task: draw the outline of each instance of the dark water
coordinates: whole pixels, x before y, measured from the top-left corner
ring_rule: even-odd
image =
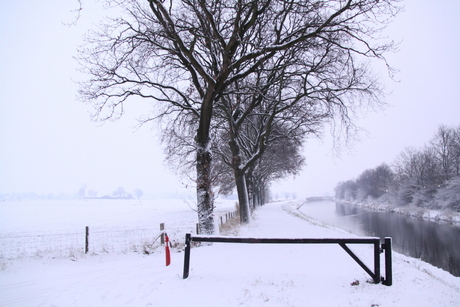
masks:
[[[393,249],[398,252],[411,257],[418,258],[433,265],[448,271],[455,276],[460,277],[460,226],[438,223],[387,212],[375,212],[356,207],[350,205],[340,204],[330,201],[323,201],[321,202],[313,202],[304,204],[299,210],[305,214],[325,223],[338,227],[355,234],[364,236],[389,237],[393,237]]]

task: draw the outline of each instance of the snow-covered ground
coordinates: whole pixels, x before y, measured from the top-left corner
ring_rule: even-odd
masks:
[[[337,245],[289,245],[231,244],[215,243],[191,249],[190,277],[182,280],[183,264],[183,252],[179,249],[173,249],[171,266],[165,267],[165,252],[160,248],[148,255],[126,251],[109,253],[99,252],[72,258],[43,256],[2,261],[0,269],[0,306],[247,306],[460,306],[460,279],[421,261],[393,253],[393,287],[369,283],[370,277]],[[239,235],[254,237],[350,237],[354,236],[340,230],[323,225],[300,214],[295,209],[299,201],[270,203],[258,209],[250,226],[240,228]],[[177,242],[183,242],[185,232],[193,230],[196,213],[179,201],[174,201],[166,206],[143,202],[131,206],[127,212],[121,203],[113,208],[107,205],[103,210],[89,207],[84,210],[94,213],[92,222],[115,226],[141,219],[140,223],[155,224],[159,221],[166,223],[171,239]],[[368,246],[355,245],[351,247],[368,264],[372,264],[372,249]],[[0,229],[3,233],[7,228],[3,223],[14,210],[1,206]],[[79,209],[74,208],[73,217],[68,217],[68,223],[79,223]],[[223,203],[217,210],[221,212],[233,210],[232,203]],[[9,224],[9,229],[21,230],[21,222]],[[47,219],[37,212],[36,218],[43,222]],[[66,219],[63,209],[61,219]],[[34,214],[24,213],[32,218]]]
[[[142,250],[144,246],[151,245],[158,246],[157,242],[153,243],[160,233],[160,223],[164,223],[166,232],[170,235],[171,239],[180,238],[181,243],[186,232],[193,232],[196,228],[197,215],[190,201],[178,200],[112,200],[83,199],[79,200],[68,200],[6,201],[0,202],[0,260],[7,258],[42,257],[77,258],[84,253],[86,225],[89,227],[89,253],[112,252],[123,252],[131,250]],[[235,201],[223,200],[217,200],[215,212],[217,216],[235,210]]]

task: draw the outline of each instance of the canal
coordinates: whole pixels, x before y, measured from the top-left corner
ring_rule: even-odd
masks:
[[[389,212],[377,212],[368,210],[351,205],[341,204],[331,201],[320,201],[306,203],[299,208],[301,212],[313,218],[326,224],[340,228],[348,232],[362,236],[393,237],[393,248],[395,251],[408,256],[420,259],[442,269],[448,271],[455,276],[460,277],[460,226],[447,224],[442,224],[417,218],[409,217]]]

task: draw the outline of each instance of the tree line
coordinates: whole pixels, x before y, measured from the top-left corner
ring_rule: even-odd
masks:
[[[111,195],[107,195],[99,196],[97,191],[93,189],[87,189],[87,185],[83,184],[76,195],[79,198],[108,199],[112,198],[121,199],[133,199],[133,194],[135,195],[136,198],[139,199],[144,195],[144,192],[140,189],[139,188],[135,189],[133,193],[134,194],[130,193],[128,192],[121,186],[117,187],[112,193]]]
[[[175,168],[181,170],[196,183],[197,207],[200,232],[210,234],[214,231],[214,199],[217,192],[225,193],[237,189],[241,223],[249,223],[253,207],[266,202],[269,183],[288,174],[295,174],[305,161],[300,153],[305,137],[320,134],[324,125],[332,125],[338,137],[355,132],[352,115],[363,106],[383,106],[381,86],[369,67],[375,59],[390,68],[384,56],[395,44],[381,36],[382,30],[400,10],[397,0],[238,0],[177,0],[173,1],[151,0],[108,1],[110,7],[116,8],[114,15],[104,21],[99,29],[89,33],[78,57],[82,69],[89,77],[80,87],[80,98],[94,106],[96,120],[115,119],[123,115],[127,102],[142,98],[153,102],[152,114],[147,114],[139,122],[146,123],[154,120],[159,123],[167,159]]]
[[[351,201],[377,200],[399,206],[412,205],[419,207],[438,209],[448,209],[460,211],[460,125],[456,127],[440,126],[430,141],[422,148],[405,148],[391,166],[383,164],[373,169],[366,170],[356,179],[338,183],[335,189],[335,199]]]

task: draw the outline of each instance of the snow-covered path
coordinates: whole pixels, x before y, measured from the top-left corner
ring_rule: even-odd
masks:
[[[420,261],[394,254],[394,267],[393,286],[376,285],[367,282],[371,278],[337,245],[282,245],[216,244],[193,248],[191,252],[191,271],[188,279],[182,280],[183,253],[172,253],[172,266],[164,267],[164,255],[161,251],[149,256],[133,253],[92,255],[73,261],[65,259],[34,259],[14,261],[0,272],[0,306],[240,306],[460,306],[460,279]],[[240,236],[263,237],[349,237],[353,236],[333,228],[324,227],[306,218],[296,216],[296,202],[288,203],[272,203],[258,209],[251,225],[240,230]],[[353,250],[368,264],[372,264],[372,249],[367,246],[352,246]],[[357,280],[359,285],[350,285]]]

